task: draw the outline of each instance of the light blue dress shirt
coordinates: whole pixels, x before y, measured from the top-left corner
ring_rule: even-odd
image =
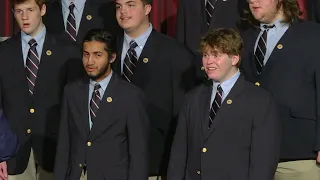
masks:
[[[130,38],[124,31],[124,39],[122,51],[121,58],[121,72],[123,72],[123,66],[124,60],[126,56],[126,54],[130,46],[129,44],[133,39],[137,44],[138,45],[135,49],[138,58],[139,58],[147,40],[151,33],[153,29],[153,27],[151,23],[150,22],[149,28],[141,35],[138,38],[134,39]]]
[[[71,2],[73,2],[75,6],[74,10],[74,14],[76,19],[76,31],[78,34],[78,31],[80,24],[84,8],[86,1],[87,0],[76,0],[72,1],[68,0],[61,0],[62,2],[62,9],[64,24],[65,29],[67,24],[67,19],[70,12],[69,7]]]
[[[222,100],[221,104],[222,104],[224,100],[227,96],[236,82],[240,75],[240,71],[238,70],[232,77],[227,80],[226,80],[223,82],[222,83],[216,82],[213,81],[212,94],[211,93],[210,109],[215,97],[217,92],[217,88],[220,83],[220,85],[223,91],[222,94]]]
[[[46,34],[46,28],[44,25],[42,29],[35,37],[30,37],[32,36],[28,35],[22,31],[21,32],[21,41],[23,57],[24,62],[24,66],[26,66],[26,61],[27,57],[30,47],[31,46],[27,43],[33,38],[37,42],[37,46],[36,47],[37,53],[39,57],[39,61],[41,61],[41,56],[44,43]]]
[[[88,111],[89,113],[90,111],[90,103],[92,96],[92,92],[93,94],[95,84],[99,83],[101,87],[99,90],[99,92],[102,99],[104,94],[104,93],[109,83],[113,73],[113,71],[111,71],[111,72],[106,78],[99,82],[97,82],[93,80],[90,79],[89,86],[88,103]],[[90,129],[92,128],[92,124],[93,124],[91,120],[91,117],[90,112],[89,115],[89,125]]]
[[[268,30],[267,39],[267,45],[266,54],[264,60],[264,65],[266,64],[273,50],[278,42],[289,27],[289,25],[278,20],[274,22],[275,27],[272,28]],[[270,26],[271,24],[260,24],[260,28],[261,30],[256,41],[255,46],[255,50],[256,50],[258,42],[259,39],[265,29],[263,26],[266,25]]]

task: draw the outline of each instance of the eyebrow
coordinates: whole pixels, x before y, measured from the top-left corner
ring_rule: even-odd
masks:
[[[136,2],[132,0],[128,0],[130,1],[125,2],[125,4],[133,3],[137,3]],[[121,4],[116,2],[117,5],[121,5]]]

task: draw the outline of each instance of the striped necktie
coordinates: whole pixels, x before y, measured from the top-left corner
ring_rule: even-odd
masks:
[[[37,43],[34,39],[31,39],[28,43],[30,46],[30,48],[27,56],[26,65],[27,78],[28,82],[29,92],[33,96],[35,84],[37,76],[38,69],[40,62],[38,54],[36,49]]]
[[[90,114],[92,123],[94,123],[94,119],[96,118],[96,115],[99,109],[99,107],[101,100],[101,96],[99,90],[101,87],[99,83],[96,83],[94,87],[94,92],[93,90],[92,97],[90,103]]]
[[[211,21],[214,10],[214,6],[217,1],[218,0],[207,0],[205,8],[206,10],[206,20],[207,26],[209,26]]]
[[[134,75],[134,70],[136,66],[138,59],[137,55],[135,50],[134,50],[138,45],[135,41],[131,41],[129,45],[130,45],[130,47],[127,52],[124,60],[123,69],[123,75],[128,82],[130,82],[132,81],[133,73]]]
[[[267,48],[267,36],[269,29],[273,28],[275,25],[270,26],[266,25],[264,25],[264,30],[262,34],[259,38],[258,42],[254,55],[255,59],[256,69],[258,74],[261,74],[263,68],[265,63],[264,62],[266,52]]]
[[[209,122],[208,129],[210,128],[213,121],[217,113],[220,108],[222,101],[222,93],[223,91],[220,85],[218,85],[217,90],[214,101],[213,100],[212,105],[210,109],[209,116]]]
[[[69,7],[69,11],[70,11],[67,19],[66,28],[66,32],[70,37],[73,41],[76,41],[76,37],[77,33],[76,28],[76,19],[73,11],[74,11],[75,6],[73,2],[72,1]]]

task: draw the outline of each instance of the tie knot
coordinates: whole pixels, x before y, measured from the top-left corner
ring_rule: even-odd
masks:
[[[27,43],[31,46],[29,47],[37,46],[37,42],[33,39],[32,39]]]
[[[69,6],[70,13],[71,11],[72,13],[75,7],[75,5],[72,1]]]
[[[99,83],[96,83],[94,87],[94,91],[99,90],[101,87]]]
[[[223,91],[223,88],[222,90],[220,83],[217,87],[217,91],[220,93],[224,92]]]
[[[274,23],[273,25],[263,25],[263,28],[268,31],[268,30],[273,28],[274,27],[275,27]]]
[[[135,49],[138,45],[135,41],[132,41],[129,43],[130,47],[131,50]]]

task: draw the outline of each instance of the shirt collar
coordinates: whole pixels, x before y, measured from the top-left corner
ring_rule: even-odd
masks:
[[[232,77],[228,79],[223,82],[222,83],[213,81],[213,88],[215,88],[215,90],[218,86],[219,85],[220,85],[224,93],[225,92],[229,92],[230,90],[233,86],[233,85],[237,80],[240,75],[240,71],[238,70]]]
[[[276,30],[282,27],[287,25],[288,24],[281,22],[283,21],[277,20],[273,23],[269,24],[262,23],[260,24],[260,28],[262,31],[266,29],[263,27],[265,25],[270,26],[274,25],[275,27],[274,26],[275,30]]]
[[[105,79],[101,80],[103,81],[98,82],[94,81],[95,80],[90,79],[90,87],[91,85],[93,89],[95,85],[97,83],[99,83],[103,91],[105,91],[109,83],[113,73],[112,69],[110,73]]]
[[[46,32],[46,28],[44,24],[43,27],[41,31],[34,37],[31,36],[27,34],[22,31],[21,32],[21,38],[24,43],[28,44],[31,39],[33,39],[38,43],[36,44],[41,44],[39,43],[44,42]]]
[[[72,0],[74,1],[66,0],[61,0],[62,2],[62,6],[65,8],[69,8],[71,2],[73,2],[75,6],[75,8],[79,11],[84,7],[86,0]]]
[[[145,45],[146,41],[150,35],[153,29],[153,27],[151,23],[150,23],[149,27],[145,32],[135,39],[133,39],[130,37],[124,32],[124,37],[127,44],[129,45],[129,43],[133,40],[137,43],[140,48],[143,49],[144,45]]]

